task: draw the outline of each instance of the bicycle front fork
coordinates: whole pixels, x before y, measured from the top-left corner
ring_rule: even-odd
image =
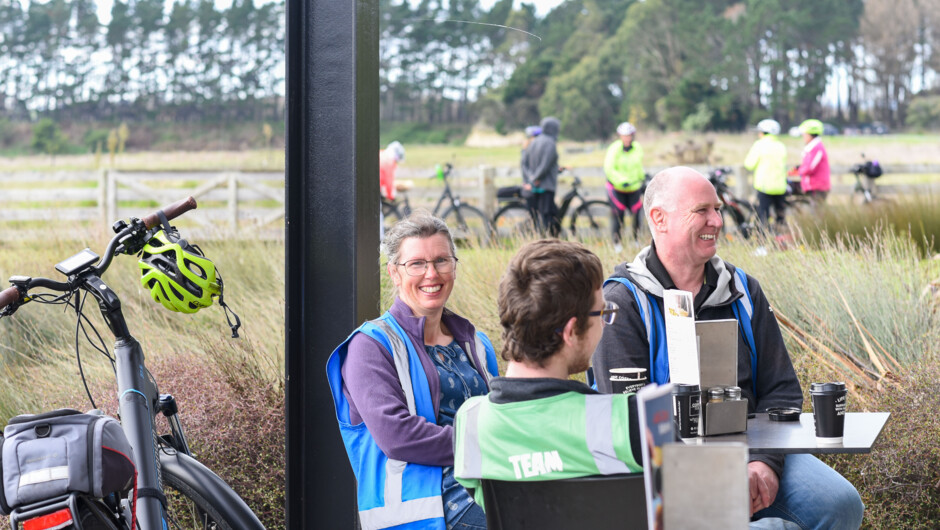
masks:
[[[170,427],[171,434],[162,436],[163,440],[179,452],[188,455],[192,457],[183,428],[178,415],[178,408],[173,394],[160,394],[158,400],[157,411],[163,414],[166,418]]]

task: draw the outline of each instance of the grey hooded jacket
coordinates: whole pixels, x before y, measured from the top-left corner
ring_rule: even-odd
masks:
[[[547,191],[553,191],[557,190],[558,158],[556,143],[560,129],[560,123],[556,118],[546,117],[541,122],[542,133],[534,138],[526,150],[523,159],[523,182]]]

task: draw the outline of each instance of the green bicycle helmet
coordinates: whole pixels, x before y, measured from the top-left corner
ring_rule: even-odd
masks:
[[[799,127],[800,132],[812,135],[816,135],[818,136],[824,134],[824,126],[822,122],[816,119],[808,119],[801,123]]]
[[[174,312],[195,313],[200,309],[212,305],[213,298],[221,295],[222,290],[215,266],[200,250],[165,230],[159,230],[143,248],[138,262],[142,275],[141,280],[143,287],[150,290],[153,299]]]

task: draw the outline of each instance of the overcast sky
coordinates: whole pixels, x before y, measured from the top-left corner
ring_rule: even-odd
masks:
[[[546,15],[550,10],[564,1],[565,0],[515,0],[514,4],[516,7],[523,2],[530,4],[534,4],[536,7],[536,12],[540,17]],[[497,0],[480,0],[481,6],[488,10]]]

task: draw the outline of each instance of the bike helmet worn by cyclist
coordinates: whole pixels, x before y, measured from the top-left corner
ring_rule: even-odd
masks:
[[[396,162],[402,162],[405,158],[405,150],[402,144],[397,141],[393,141],[387,146],[386,150],[393,154]]]
[[[801,123],[798,128],[801,133],[819,136],[824,134],[824,128],[823,124],[820,120],[814,119],[808,119]]]
[[[775,135],[779,135],[781,127],[779,123],[775,120],[771,119],[764,119],[759,122],[756,127],[758,131],[768,134]]]
[[[627,122],[623,122],[617,127],[616,131],[618,135],[623,136],[632,135],[636,133],[636,128],[631,123]]]
[[[220,296],[222,291],[221,279],[217,278],[216,267],[200,250],[167,230],[159,230],[142,249],[139,262],[142,286],[150,290],[153,299],[171,311],[187,313],[193,313],[202,308],[212,305],[214,297]]]
[[[542,130],[540,126],[535,125],[525,127],[525,136],[528,138],[533,138],[541,134]]]

